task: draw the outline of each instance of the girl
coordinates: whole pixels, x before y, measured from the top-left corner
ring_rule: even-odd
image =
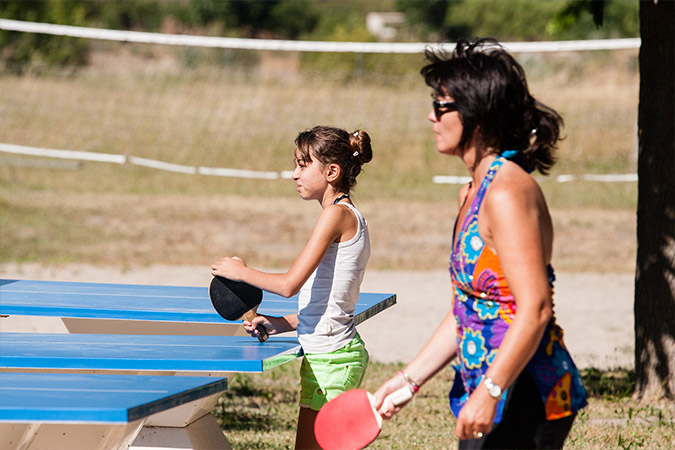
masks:
[[[282,317],[258,316],[252,322],[244,321],[244,327],[250,335],[257,337],[256,325],[262,324],[270,335],[296,330],[305,355],[301,367],[301,394],[295,448],[319,448],[314,436],[314,421],[321,406],[344,391],[360,386],[370,357],[355,327],[353,315],[370,250],[369,234],[366,221],[351,202],[350,193],[363,164],[373,159],[369,135],[363,131],[348,132],[337,128],[318,126],[300,133],[296,139],[295,161],[296,165],[292,178],[296,183],[297,191],[304,200],[317,200],[323,209],[307,245],[287,273],[265,273],[249,267],[238,257],[224,258],[212,265],[212,274],[251,284],[264,290],[288,297],[300,292],[298,313]]]

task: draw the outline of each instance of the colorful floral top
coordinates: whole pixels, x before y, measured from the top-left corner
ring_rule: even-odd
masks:
[[[449,396],[451,409],[456,416],[493,361],[516,312],[516,305],[502,270],[498,257],[483,241],[478,230],[478,213],[487,188],[504,161],[504,157],[498,157],[491,165],[468,212],[454,245],[449,266],[454,291],[453,310],[457,323],[458,357],[453,364],[456,370],[455,380]],[[548,420],[558,419],[569,415],[587,405],[586,394],[580,375],[563,343],[563,333],[553,317],[548,324],[538,348],[526,368],[531,374],[541,394]],[[498,406],[495,423],[500,422],[505,400],[508,392],[505,391]],[[552,288],[554,278],[553,269],[549,266],[549,280]]]

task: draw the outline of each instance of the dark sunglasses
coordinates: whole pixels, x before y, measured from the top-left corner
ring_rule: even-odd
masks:
[[[443,114],[453,111],[457,111],[458,109],[455,103],[453,102],[437,100],[433,100],[432,103],[434,112],[437,120],[440,121]]]

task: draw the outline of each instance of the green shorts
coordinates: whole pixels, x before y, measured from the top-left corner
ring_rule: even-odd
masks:
[[[364,377],[369,360],[369,356],[362,339],[358,334],[345,346],[333,352],[328,353],[304,354],[300,371],[301,385],[300,406],[310,408],[317,411],[329,400],[348,390],[359,387]]]

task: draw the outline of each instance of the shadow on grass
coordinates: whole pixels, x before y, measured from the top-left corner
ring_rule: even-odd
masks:
[[[265,375],[236,374],[232,379],[226,392],[221,396],[213,411],[219,425],[222,429],[232,431],[249,431],[257,433],[276,432],[280,430],[294,430],[297,411],[297,390],[295,384],[288,379],[275,379]]]
[[[580,371],[587,392],[590,397],[610,399],[619,399],[629,397],[633,394],[635,387],[635,374],[633,369],[626,369],[601,370],[594,368],[587,368]]]

